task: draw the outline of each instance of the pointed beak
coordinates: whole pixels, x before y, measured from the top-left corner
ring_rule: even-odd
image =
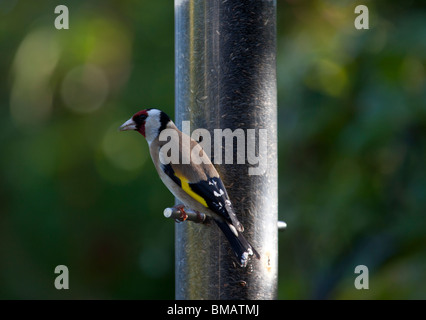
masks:
[[[131,117],[129,120],[128,120],[119,127],[119,131],[136,130],[136,124]]]

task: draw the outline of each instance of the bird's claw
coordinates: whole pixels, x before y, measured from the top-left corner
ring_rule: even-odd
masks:
[[[183,222],[187,220],[188,216],[184,209],[184,205],[179,205],[175,206],[176,209],[180,211],[180,217],[177,219],[174,220],[178,223]]]

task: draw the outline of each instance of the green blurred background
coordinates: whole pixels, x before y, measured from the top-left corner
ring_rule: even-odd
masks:
[[[0,299],[94,298],[174,299],[174,223],[163,218],[162,210],[173,203],[173,197],[161,183],[150,160],[146,143],[138,134],[118,134],[117,127],[142,107],[159,107],[174,116],[174,9],[172,1],[133,0],[106,1],[37,1],[0,0]],[[278,37],[277,52],[279,124],[279,216],[289,224],[288,230],[280,234],[279,299],[375,299],[426,298],[426,7],[423,1],[278,0]],[[354,9],[357,4],[366,4],[370,12],[370,30],[356,30]],[[66,4],[70,11],[70,30],[56,30],[54,8],[60,4]],[[54,268],[61,264],[68,266],[70,273],[70,290],[56,290]],[[360,264],[369,266],[370,290],[356,290],[354,268]]]

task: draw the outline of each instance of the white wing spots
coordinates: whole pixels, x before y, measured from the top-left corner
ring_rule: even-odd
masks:
[[[217,210],[223,214],[222,212],[223,208],[223,204],[220,202],[212,202],[212,204]]]
[[[217,181],[216,181],[212,179],[210,179],[208,183],[210,184],[208,185],[212,185],[216,186],[217,185]]]
[[[252,256],[253,254],[253,252],[251,248],[248,248],[247,251],[242,254],[240,262],[241,267],[246,267],[248,262],[249,256]]]
[[[224,193],[225,192],[221,189],[219,189],[219,193],[215,191],[213,191],[213,194],[217,197],[221,197]]]
[[[246,253],[245,251],[241,257],[240,265],[243,267],[245,267],[247,264],[248,260],[248,256],[249,256],[247,252]]]
[[[234,233],[236,237],[238,237],[238,233],[236,229],[233,225],[229,224],[228,225],[233,233]]]

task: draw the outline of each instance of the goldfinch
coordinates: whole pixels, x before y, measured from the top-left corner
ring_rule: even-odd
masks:
[[[211,161],[197,142],[181,132],[165,113],[157,109],[147,109],[139,111],[135,114],[119,128],[120,131],[135,130],[144,136],[148,142],[151,158],[161,179],[174,196],[178,199],[187,207],[210,216],[225,235],[241,267],[246,267],[250,257],[254,255],[259,259],[259,255],[242,234],[244,228],[237,218],[223,183]],[[165,161],[169,158],[170,148],[162,148],[168,141],[159,135],[163,132],[168,132],[167,136],[179,138],[173,142],[178,149],[179,153],[178,161]],[[195,161],[191,155],[196,153],[202,161]],[[190,143],[183,144],[184,139]]]

